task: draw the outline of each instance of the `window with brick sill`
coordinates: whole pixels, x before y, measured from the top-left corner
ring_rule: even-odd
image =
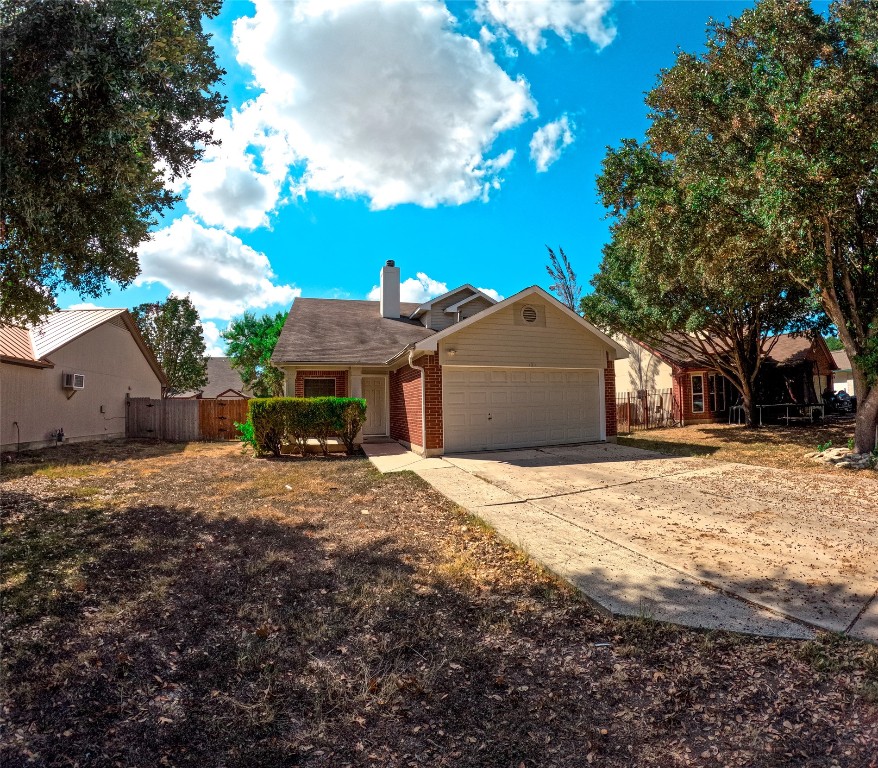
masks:
[[[318,397],[330,397],[335,396],[335,379],[325,378],[305,378],[303,385],[303,393],[305,398]]]

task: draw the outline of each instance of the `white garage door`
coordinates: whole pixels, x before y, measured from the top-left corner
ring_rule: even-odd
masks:
[[[603,393],[599,391],[599,372],[594,370],[507,369],[495,368],[458,368],[443,366],[443,405],[444,449],[448,452],[523,447],[600,440],[600,410]]]

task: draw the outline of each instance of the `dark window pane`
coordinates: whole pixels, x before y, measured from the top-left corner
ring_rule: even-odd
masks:
[[[304,381],[304,397],[328,397],[335,396],[335,379],[310,379],[306,378]]]

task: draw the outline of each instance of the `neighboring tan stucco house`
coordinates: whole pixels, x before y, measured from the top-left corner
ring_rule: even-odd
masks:
[[[845,350],[838,350],[831,353],[834,360],[838,368],[834,376],[834,392],[844,391],[852,397],[856,397],[855,384],[853,376],[851,362]]]
[[[126,397],[160,398],[167,380],[157,361],[145,344],[130,314],[124,309],[84,309],[55,312],[39,325],[31,328],[0,326],[0,438],[3,450],[40,447],[55,443],[58,430],[63,430],[64,441],[82,441],[124,437],[126,432]]]
[[[380,301],[364,301],[298,298],[294,301],[272,357],[273,363],[285,371],[287,396],[363,396],[367,402],[367,421],[363,430],[364,438],[391,437],[425,455],[615,439],[615,360],[626,355],[625,349],[539,287],[530,287],[498,303],[468,283],[422,304],[400,303],[400,269],[390,260],[380,273]]]
[[[672,390],[674,420],[686,424],[727,420],[730,408],[739,402],[741,396],[733,383],[715,369],[714,365],[694,343],[687,345],[680,335],[662,342],[648,344],[620,334],[615,339],[630,352],[629,358],[616,361],[616,379],[619,393],[630,392],[632,397],[642,390]],[[802,405],[822,404],[822,394],[827,386],[832,386],[834,370],[838,367],[821,336],[782,334],[771,339],[772,345],[762,364],[754,391],[757,404],[792,403]]]

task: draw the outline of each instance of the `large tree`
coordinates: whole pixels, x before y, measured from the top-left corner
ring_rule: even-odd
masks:
[[[878,15],[878,4],[871,0],[844,0],[832,4],[825,16],[814,12],[807,0],[763,0],[727,24],[712,23],[704,55],[679,54],[673,68],[663,72],[646,101],[652,109],[648,141],[655,153],[672,159],[678,176],[692,198],[722,201],[725,219],[769,244],[774,265],[785,272],[791,284],[814,291],[850,357],[859,402],[855,435],[855,450],[863,453],[874,447],[878,413]],[[728,254],[719,252],[717,262],[729,262]]]
[[[218,14],[222,0],[0,0],[0,149],[2,153],[2,185],[0,189],[0,321],[36,321],[55,307],[54,296],[64,288],[92,297],[102,295],[109,279],[126,286],[138,275],[137,246],[145,240],[157,213],[178,199],[167,187],[168,179],[186,175],[212,138],[208,123],[221,116],[225,99],[212,88],[224,72],[218,68],[201,19]]]
[[[259,397],[283,396],[284,391],[284,372],[271,364],[271,356],[284,325],[287,313],[279,312],[274,315],[267,314],[260,317],[251,312],[245,312],[243,316],[234,319],[222,335],[227,344],[227,352],[233,367],[239,371],[244,382]]]
[[[683,360],[693,357],[707,360],[735,384],[740,393],[747,425],[753,423],[754,385],[763,361],[783,330],[805,329],[814,318],[808,292],[790,282],[786,274],[777,266],[759,229],[724,214],[725,196],[707,197],[690,189],[673,159],[661,156],[650,147],[628,140],[619,149],[607,151],[598,185],[603,200],[615,219],[599,272],[592,281],[595,291],[582,300],[582,310],[589,319],[642,341],[675,350]]]
[[[132,315],[145,341],[155,355],[167,376],[170,384],[163,394],[167,396],[203,388],[208,383],[206,347],[199,315],[189,296],[181,297],[169,296],[165,302],[144,303],[133,308]]]

